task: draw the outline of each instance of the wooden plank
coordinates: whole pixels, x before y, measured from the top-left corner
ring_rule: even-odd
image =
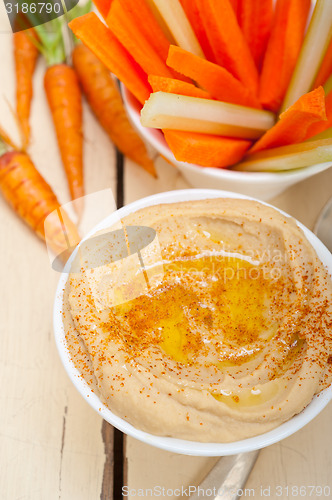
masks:
[[[56,272],[52,271],[45,247],[11,210],[0,196],[0,253],[2,262],[0,296],[1,321],[0,326],[1,343],[0,358],[1,409],[0,414],[0,480],[2,500],[26,499],[43,500],[73,499],[87,500],[100,498],[103,486],[108,493],[104,498],[112,499],[112,469],[113,428],[102,423],[102,419],[80,396],[68,378],[60,361],[53,338],[52,312],[55,289],[59,276]],[[43,89],[43,75],[46,68],[40,60],[33,80],[35,96],[32,107],[32,128],[33,134],[30,153],[37,166],[56,192],[61,202],[66,203],[69,199],[67,186]],[[84,144],[85,182],[89,193],[110,187],[115,194],[115,151],[108,138],[101,129],[88,109],[84,105],[84,130],[86,139]],[[1,62],[0,105],[1,124],[18,139],[14,120],[8,107],[6,99],[14,106],[14,72],[10,31],[6,29],[0,32],[0,58]],[[4,25],[4,14],[2,5],[0,17],[0,26]],[[104,446],[103,435],[107,434],[107,447]]]

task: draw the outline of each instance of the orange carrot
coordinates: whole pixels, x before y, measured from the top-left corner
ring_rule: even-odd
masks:
[[[331,127],[332,127],[332,92],[331,90],[327,96],[326,95],[325,102],[326,114],[327,120],[325,121],[317,122],[312,124],[307,130],[306,136],[305,139],[308,139],[317,135]]]
[[[240,161],[251,145],[251,141],[222,137],[213,135],[187,132],[183,131],[169,130],[163,130],[165,138],[176,159],[179,161],[194,163],[204,167],[227,167]]]
[[[56,254],[63,252],[65,257],[69,257],[70,247],[74,247],[79,241],[79,236],[76,227],[62,208],[50,186],[44,179],[35,167],[30,158],[26,153],[17,151],[11,151],[3,154],[0,158],[0,190],[7,201],[15,211],[36,233],[40,238],[45,239],[45,231],[44,224],[46,217],[50,216],[47,221],[47,242]]]
[[[94,5],[95,5],[100,13],[105,20],[107,16],[110,8],[111,6],[112,0],[93,0]]]
[[[81,94],[77,77],[73,68],[64,63],[50,66],[46,70],[44,78],[44,85],[55,128],[62,160],[64,166],[68,181],[70,192],[72,199],[76,201],[75,206],[79,215],[81,211],[81,200],[76,200],[84,195],[83,180],[83,160],[82,149],[83,145],[82,124],[82,113]]]
[[[208,38],[201,20],[196,0],[180,0],[181,4],[192,27],[202,49],[206,58],[210,61],[215,62],[215,57]]]
[[[198,85],[202,87],[215,98],[227,102],[234,103],[246,106],[260,108],[260,103],[253,93],[224,68],[191,53],[179,47],[171,45],[167,62],[168,65],[176,70],[193,79]]]
[[[156,175],[153,163],[148,155],[144,144],[133,128],[130,123],[123,105],[120,93],[115,82],[107,69],[104,65],[87,47],[82,44],[77,44],[74,49],[72,55],[73,64],[83,90],[92,109],[98,120],[111,139],[120,151],[129,158],[139,164],[152,175]]]
[[[151,7],[146,0],[121,0],[121,4],[126,13],[127,18],[130,18],[140,29],[142,34],[157,54],[159,54],[164,62],[166,61],[170,45],[171,42],[162,29],[157,20],[154,12],[152,12]],[[172,75],[178,79],[186,80],[184,76],[174,71]]]
[[[197,4],[200,15],[215,56],[216,62],[228,70],[245,85],[256,93],[258,86],[258,72],[251,54],[243,34],[238,24],[236,16],[229,0],[197,0]]]
[[[326,83],[327,79],[332,75],[332,38],[325,54],[323,61],[317,75],[313,85],[313,88],[315,88]]]
[[[207,92],[199,88],[194,85],[180,80],[153,75],[149,75],[148,80],[154,92],[162,91],[165,92],[201,98],[212,99],[212,96]]]
[[[278,147],[303,142],[307,135],[308,130],[312,124],[319,123],[326,120],[325,101],[325,94],[322,86],[313,91],[304,95],[293,105],[280,115],[279,121],[260,138],[251,149],[249,153],[254,153],[264,149]]]
[[[136,61],[141,67],[145,73],[169,77],[173,77],[171,70],[166,66],[165,59],[156,51],[154,46],[146,38],[140,27],[134,19],[130,17],[119,0],[113,0],[107,19],[107,23],[112,32],[123,46],[127,49]]]
[[[270,33],[273,16],[273,0],[237,0],[238,4],[238,21],[248,45],[254,60],[258,69],[260,69]]]
[[[230,0],[230,2],[231,4],[235,14],[236,14],[237,18],[239,17],[239,13],[240,5],[241,0]]]
[[[134,60],[127,50],[123,47],[112,33],[98,18],[95,13],[92,12],[70,21],[69,26],[73,32],[103,63],[112,72],[119,78],[128,89],[138,100],[142,105],[148,99],[151,92],[151,88],[148,83],[146,75]]]
[[[121,6],[125,9],[127,16],[134,20],[137,25],[148,42],[161,57],[165,61],[167,57],[170,44],[170,42],[162,30],[152,12],[146,0],[121,0]]]
[[[57,140],[71,195],[76,212],[80,216],[83,209],[83,197],[84,193],[83,178],[83,153],[82,116],[81,89],[75,72],[72,67],[66,64],[66,55],[62,32],[62,21],[57,17],[45,25],[35,27],[39,40],[38,47],[45,58],[47,68],[44,77],[44,86],[56,133]]]
[[[32,79],[35,68],[38,55],[38,50],[31,38],[36,38],[36,34],[34,30],[30,29],[23,31],[19,31],[13,34],[14,55],[16,79],[16,111],[24,139],[23,148],[27,147],[29,143],[30,133],[30,128],[29,121],[31,104],[33,93]]]
[[[280,108],[292,75],[302,44],[311,2],[310,0],[277,0],[276,9],[272,25],[270,38],[267,46],[263,63],[259,91],[259,98],[264,107],[275,112]]]

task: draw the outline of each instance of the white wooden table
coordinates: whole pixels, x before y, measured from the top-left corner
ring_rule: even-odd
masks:
[[[15,215],[0,196],[0,245],[1,267],[0,309],[1,315],[0,388],[0,500],[107,500],[120,497],[122,481],[120,470],[123,464],[113,463],[113,428],[89,407],[70,382],[60,362],[53,337],[52,320],[52,306],[58,275],[52,270],[44,245]],[[244,497],[295,498],[297,491],[291,487],[310,486],[332,486],[332,435],[331,431],[332,407],[331,403],[315,420],[293,436],[262,451],[246,486]],[[141,496],[140,489],[147,490],[158,486],[170,490],[199,484],[217,459],[181,456],[156,449],[127,437],[124,452],[125,483],[131,491],[130,498]],[[40,61],[34,79],[35,96],[32,111],[33,140],[30,152],[35,164],[50,183],[63,203],[69,200],[67,187],[44,94],[42,82],[44,67]],[[114,149],[86,106],[84,110],[85,156],[85,181],[87,192],[93,192],[109,186],[116,194],[116,165]],[[272,202],[311,227],[324,203],[332,194],[332,169],[293,187]],[[158,180],[153,179],[136,165],[126,160],[124,170],[124,202],[128,203],[144,196],[161,191],[189,187],[176,170],[162,159],[157,159]],[[0,10],[0,122],[11,132],[15,133],[15,126],[7,101],[14,105],[14,74],[10,33],[1,2]],[[116,486],[113,494],[113,478]]]

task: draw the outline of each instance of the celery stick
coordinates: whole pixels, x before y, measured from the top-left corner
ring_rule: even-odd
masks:
[[[315,8],[304,40],[299,57],[288,88],[281,110],[284,111],[293,104],[304,94],[309,92],[319,69],[332,36],[332,0],[317,0]]]
[[[332,74],[325,83],[323,89],[324,87],[324,89],[326,96],[332,91]]]
[[[234,168],[235,170],[248,171],[284,171],[302,168],[308,166],[332,161],[332,139],[324,139],[296,144],[275,148],[249,155],[246,160],[238,164]]]
[[[275,115],[270,112],[223,102],[162,92],[157,92],[150,95],[141,112],[141,122],[143,126],[155,128],[181,130],[233,137],[253,139],[259,138],[263,133],[274,125],[275,121]]]
[[[327,129],[306,140],[306,142],[314,141],[316,140],[329,139],[331,138],[332,140],[332,127],[331,127]]]
[[[180,47],[200,57],[205,58],[203,51],[190,24],[179,0],[152,0],[165,22],[176,42]]]

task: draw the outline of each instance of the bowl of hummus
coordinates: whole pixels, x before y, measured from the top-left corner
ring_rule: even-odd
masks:
[[[283,212],[267,204],[242,195],[217,190],[194,189],[162,193],[129,204],[107,217],[84,239],[65,267],[59,282],[54,305],[54,326],[56,342],[64,367],[75,386],[91,406],[107,421],[124,432],[142,441],[173,452],[195,455],[220,456],[258,449],[276,442],[294,433],[315,417],[332,399],[332,256],[323,244],[304,226]]]

